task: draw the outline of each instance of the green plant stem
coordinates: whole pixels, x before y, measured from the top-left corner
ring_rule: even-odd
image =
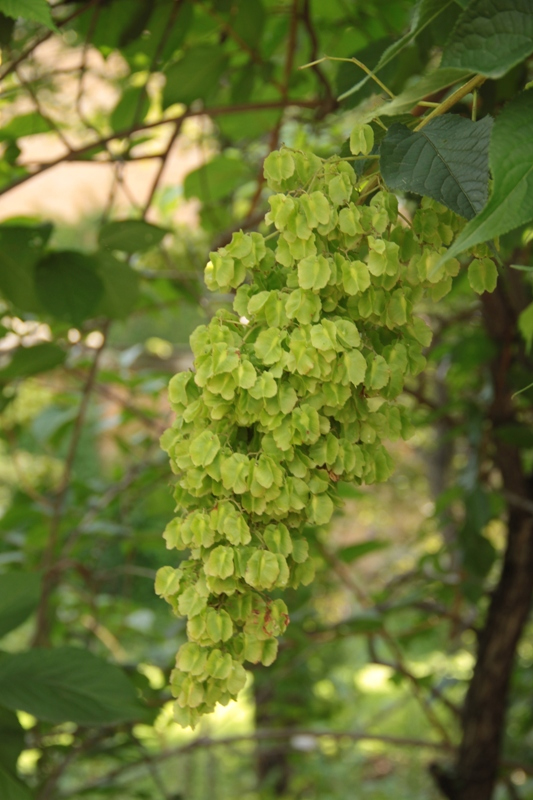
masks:
[[[424,117],[418,126],[413,130],[419,131],[434,118],[445,113],[467,95],[486,81],[486,77],[481,75],[477,75],[457,90],[445,100],[441,103],[426,117]]]

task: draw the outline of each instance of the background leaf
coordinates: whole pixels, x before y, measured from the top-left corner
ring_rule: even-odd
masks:
[[[411,131],[403,124],[395,124],[390,127],[381,145],[381,169],[384,180],[392,191],[405,191],[429,196],[466,218],[470,219],[484,207],[488,196],[488,152],[492,118],[488,116],[476,123],[456,115],[449,114],[434,119],[419,131]]]
[[[225,70],[227,63],[227,56],[219,45],[202,45],[193,47],[185,53],[181,60],[168,68],[165,72],[166,76],[166,82],[163,92],[163,107],[165,108],[176,103],[182,103],[187,105],[199,98],[207,98],[216,91],[220,76]]]
[[[39,575],[35,573],[11,572],[0,576],[0,637],[17,627],[35,610],[39,601],[41,580]]]
[[[76,251],[55,251],[44,257],[35,267],[35,278],[37,294],[45,309],[56,318],[78,325],[93,313],[103,294],[104,289],[103,284],[96,271],[97,263],[95,258]]]
[[[97,657],[86,650],[68,647],[60,647],[51,650],[38,648],[12,655],[4,654],[0,659],[0,703],[14,710],[22,710],[49,722],[59,722],[70,721],[82,725],[110,724],[127,720],[140,719],[143,715],[143,708],[137,700],[134,688],[121,669]]]
[[[52,30],[56,31],[57,29],[52,19],[50,9],[47,0],[0,0],[0,11],[7,16],[16,19],[22,17],[26,19],[40,23],[44,25]]]
[[[139,296],[139,274],[126,263],[115,258],[110,253],[100,252],[98,256],[98,262],[97,271],[104,285],[104,294],[96,310],[96,314],[105,316],[111,319],[124,319],[134,306]]]
[[[218,201],[226,197],[230,194],[250,176],[250,171],[241,159],[222,155],[216,157],[206,164],[188,174],[184,182],[184,194],[186,198],[198,197],[205,203]]]
[[[99,235],[99,244],[102,249],[116,250],[131,253],[143,252],[159,244],[168,232],[167,228],[162,228],[140,220],[118,220],[105,224],[101,229]]]
[[[52,231],[52,225],[45,223],[40,225],[30,226],[8,224],[0,225],[0,290],[6,299],[13,303],[16,307],[25,311],[38,311],[41,307],[36,293],[34,279],[34,267],[41,255]]]
[[[0,140],[16,139],[37,134],[46,133],[51,130],[51,126],[49,122],[43,118],[41,114],[35,112],[16,116],[8,123],[0,128]]]
[[[375,74],[380,73],[380,78],[384,78],[380,71],[388,64],[401,52],[415,41],[431,23],[438,21],[443,12],[457,7],[457,0],[421,0],[415,7],[409,32],[391,45],[383,52],[377,64],[371,68]],[[365,84],[372,80],[370,76],[366,75],[359,82],[340,95],[339,100],[344,100],[360,90]],[[367,59],[362,60],[369,66]]]
[[[0,383],[5,382],[22,377],[26,377],[50,370],[63,363],[66,357],[66,353],[58,346],[52,343],[45,342],[31,347],[20,347],[16,349],[12,356],[10,363],[0,371]]]
[[[28,787],[24,785],[21,781],[1,766],[0,767],[0,795],[3,800],[31,800],[33,795]]]
[[[441,66],[467,69],[492,78],[499,78],[533,52],[533,10],[530,0],[473,0],[460,16],[444,51]]]
[[[406,89],[392,100],[383,103],[377,107],[358,115],[358,121],[370,121],[376,117],[400,115],[411,112],[417,102],[445,88],[461,81],[469,77],[472,73],[463,69],[453,68],[446,68],[433,71],[415,81]]]

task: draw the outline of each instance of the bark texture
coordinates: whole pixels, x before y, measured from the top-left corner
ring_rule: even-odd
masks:
[[[516,361],[525,357],[517,332],[517,316],[528,302],[528,295],[519,277],[509,270],[505,285],[499,285],[494,295],[483,295],[483,314],[486,330],[498,349],[491,365],[493,389],[493,403],[490,411],[492,458],[502,477],[504,495],[508,500],[508,540],[499,582],[492,596],[484,627],[480,635],[476,665],[466,698],[462,718],[462,738],[455,766],[451,774],[435,770],[435,776],[443,794],[451,800],[492,800],[497,779],[505,722],[509,685],[518,643],[529,614],[533,592],[533,517],[531,513],[531,479],[524,474],[519,448],[504,441],[498,435],[498,427],[514,422],[512,398],[513,389],[509,381],[509,373]]]

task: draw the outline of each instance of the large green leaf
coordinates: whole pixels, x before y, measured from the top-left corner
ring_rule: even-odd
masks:
[[[220,155],[201,167],[188,174],[184,183],[184,194],[186,198],[197,197],[206,203],[218,201],[226,197],[245,181],[250,174],[249,170],[241,159],[233,158],[224,155]]]
[[[416,39],[428,26],[437,21],[442,14],[451,8],[458,7],[456,0],[420,0],[416,6],[414,11],[410,29],[403,37],[388,47],[382,54],[378,62],[373,69],[374,74],[378,73],[397,56],[400,52],[413,43]],[[338,98],[343,100],[361,89],[372,78],[367,75]]]
[[[463,69],[451,68],[438,69],[420,78],[399,95],[392,100],[381,103],[378,107],[366,111],[358,117],[358,121],[366,122],[380,116],[393,116],[408,113],[416,106],[419,101],[449,86],[470,77],[471,72]]]
[[[435,266],[435,271],[447,260],[469,248],[503,234],[533,219],[533,91],[529,90],[523,93],[509,103],[495,121],[491,137],[489,152],[489,161],[493,177],[493,190],[490,199],[480,214],[470,221],[444,257]]]
[[[373,539],[348,546],[337,552],[337,557],[342,561],[346,563],[350,563],[370,553],[378,551],[389,546],[391,542],[381,539]]]
[[[22,137],[49,132],[52,129],[50,123],[44,119],[42,115],[36,112],[32,112],[14,117],[10,122],[0,128],[0,140],[15,139]]]
[[[111,319],[122,319],[126,317],[135,305],[139,295],[139,274],[127,264],[108,253],[100,252],[98,256],[98,262],[97,271],[104,284],[104,294],[96,309],[96,314],[105,316]]]
[[[66,357],[66,353],[58,346],[48,342],[29,347],[18,347],[13,354],[10,363],[0,371],[0,384],[22,377],[26,377],[50,370],[63,363]]]
[[[118,220],[105,224],[101,229],[99,235],[99,246],[104,249],[123,251],[127,253],[134,253],[143,252],[159,244],[168,232],[168,229],[153,225],[142,220]]]
[[[0,797],[4,800],[31,800],[33,794],[28,787],[23,784],[20,780],[2,767],[0,765]]]
[[[18,758],[25,745],[25,733],[16,715],[13,711],[7,709],[0,706],[0,769],[4,769],[10,772],[15,772]]]
[[[254,2],[249,2],[249,0],[238,0],[234,10],[235,17],[232,21],[232,28],[239,37],[251,47],[257,47],[258,44],[264,31],[265,19],[265,9],[261,0],[254,0]]]
[[[533,8],[531,0],[473,0],[460,16],[444,51],[441,66],[467,69],[492,78],[499,78],[533,52]]]
[[[96,272],[97,263],[95,258],[76,251],[54,251],[45,256],[35,267],[35,280],[38,297],[46,310],[56,318],[78,325],[93,313],[103,294],[104,289],[103,284]]]
[[[36,609],[40,596],[40,576],[35,573],[12,572],[0,576],[0,637],[19,626]]]
[[[404,124],[395,124],[390,127],[381,145],[381,169],[384,180],[392,191],[407,191],[430,196],[467,219],[474,217],[485,205],[488,195],[488,153],[492,118],[487,117],[476,123],[456,115],[449,114],[434,119],[418,132],[409,130]]]
[[[50,7],[47,0],[0,0],[0,11],[7,16],[16,19],[21,17],[33,21],[40,23],[53,30],[58,30],[53,22],[50,11]]]
[[[69,721],[84,725],[114,724],[118,722],[142,718],[144,710],[137,699],[133,686],[121,669],[97,657],[85,649],[61,647],[53,649],[35,649],[15,654],[3,654],[0,660],[0,703],[8,708],[25,711],[43,720],[55,723]]]
[[[111,113],[110,120],[113,131],[124,131],[133,127],[144,120],[148,111],[150,104],[149,98],[145,88],[141,87],[130,87],[124,91],[117,104]]]
[[[41,307],[35,291],[34,276],[34,266],[40,257],[52,231],[52,225],[46,224],[31,226],[7,224],[0,226],[0,291],[6,299],[12,303],[20,310],[33,312],[38,311]]]
[[[217,87],[221,73],[226,69],[227,57],[219,44],[213,45],[205,45],[201,44],[187,50],[181,60],[168,68],[166,72],[166,82],[163,92],[163,104],[164,108],[176,103],[182,103],[187,105],[198,99],[205,99],[214,93]]]

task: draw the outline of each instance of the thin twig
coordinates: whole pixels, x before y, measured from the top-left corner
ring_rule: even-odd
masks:
[[[310,62],[316,62],[319,44],[317,35],[312,22],[310,0],[304,0],[301,15],[302,20],[311,42],[311,50],[309,54],[309,58]],[[337,102],[335,98],[330,84],[323,71],[317,63],[313,63],[312,69],[313,71],[324,88],[326,100],[331,107],[329,109],[331,112],[337,106]]]
[[[297,737],[308,737],[316,740],[325,737],[356,742],[371,741],[396,746],[434,749],[453,753],[454,747],[445,743],[405,737],[390,736],[363,732],[304,729],[293,729],[267,730],[259,729],[252,733],[220,738],[200,737],[180,747],[165,751],[153,756],[153,761],[162,761],[188,754],[198,749],[216,747],[229,747],[240,743],[281,740],[288,741],[294,740],[297,745]],[[111,771],[105,776],[78,788],[71,794],[65,797],[76,797],[83,791],[87,791],[111,785],[116,785],[116,780],[125,773],[140,766],[138,763],[122,765]]]
[[[160,164],[157,170],[156,174],[149,191],[148,196],[143,209],[142,216],[143,220],[145,218],[149,210],[158,187],[160,183],[174,144],[180,133],[184,119],[179,119],[175,124],[173,132],[169,140],[167,147],[160,157]]]
[[[395,96],[392,92],[365,64],[354,57],[348,58],[325,56],[321,58],[300,67],[298,69],[304,69],[313,67],[327,61],[343,62],[352,63],[359,67],[380,86],[380,88],[388,94],[391,99],[395,99]]]
[[[199,116],[214,117],[241,112],[281,109],[292,106],[296,107],[313,109],[321,106],[322,100],[302,100],[287,98],[287,100],[266,101],[262,103],[240,104],[225,106],[220,106],[198,110],[189,109],[182,114],[148,123],[144,122],[126,129],[108,135],[74,150],[70,153],[43,164],[35,172],[22,176],[0,190],[0,196],[25,183],[35,177],[42,174],[52,168],[66,162],[78,160],[81,156],[106,145],[111,141],[129,138],[135,133],[177,123],[186,119]]]
[[[45,34],[40,37],[30,45],[14,60],[7,65],[3,72],[0,72],[0,82],[2,81],[18,67],[21,63],[25,62],[32,53],[42,44],[53,36],[54,32],[50,30]],[[63,20],[55,21],[56,27],[61,28],[88,10],[93,6],[102,0],[90,0],[87,4],[74,12]]]
[[[34,646],[43,645],[48,642],[49,627],[49,600],[56,581],[56,572],[54,568],[54,564],[67,491],[69,487],[75,459],[90,399],[95,382],[101,355],[106,344],[110,322],[104,325],[102,330],[103,338],[102,344],[95,352],[92,364],[87,377],[73,429],[65,462],[63,474],[55,496],[47,544],[43,557],[43,580],[40,603],[37,612],[36,629],[33,642]]]

